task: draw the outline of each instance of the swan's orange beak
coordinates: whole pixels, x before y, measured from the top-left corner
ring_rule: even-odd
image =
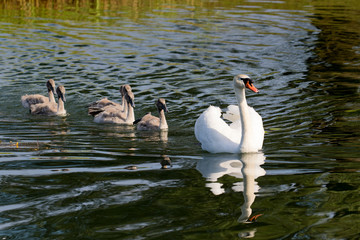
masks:
[[[251,84],[249,80],[246,84],[246,87],[256,93],[260,92],[259,91],[252,83]]]

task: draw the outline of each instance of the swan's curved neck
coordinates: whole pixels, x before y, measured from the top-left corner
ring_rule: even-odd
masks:
[[[240,89],[239,91],[235,91],[236,96],[237,98],[240,115],[241,124],[241,128],[242,132],[241,135],[240,148],[240,152],[246,152],[247,146],[248,145],[250,140],[249,137],[249,131],[251,127],[251,121],[250,117],[249,108],[247,104],[245,93],[245,89]]]
[[[57,115],[62,115],[66,114],[66,110],[65,109],[63,100],[60,98],[59,97],[58,104]]]
[[[247,103],[245,95],[245,89],[241,89],[237,91],[235,89],[235,94],[240,108],[240,104],[245,104],[247,107]]]
[[[127,105],[127,113],[126,122],[131,123],[133,123],[135,121],[134,110],[130,103],[125,104]]]
[[[126,103],[127,103],[125,99],[125,96],[122,96],[121,108],[123,111],[124,113],[125,111],[127,107],[126,108]]]
[[[164,110],[160,110],[159,112],[159,116],[160,120],[159,129],[167,129],[168,127],[167,122],[165,117],[165,113]]]
[[[48,92],[49,98],[49,102],[55,103],[55,99],[53,91],[49,90]]]

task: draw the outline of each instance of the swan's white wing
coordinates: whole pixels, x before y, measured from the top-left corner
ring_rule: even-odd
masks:
[[[223,152],[229,152],[234,153],[238,152],[240,142],[241,134],[237,131],[230,127],[221,117],[221,111],[219,107],[209,106],[209,108],[203,112],[197,120],[195,124],[195,135],[197,139],[201,144],[202,148],[207,151],[214,153]]]
[[[239,107],[235,105],[229,105],[227,108],[226,113],[223,113],[223,118],[230,121],[231,122],[230,127],[233,129],[237,129],[239,132],[240,130],[240,137],[241,135],[241,130],[242,132],[241,125],[240,116]]]
[[[230,128],[234,129],[235,130],[239,131],[241,137],[242,132],[241,123],[241,121],[239,120],[236,121],[230,124]]]
[[[253,145],[254,146],[259,150],[262,149],[263,142],[264,138],[264,131],[262,117],[251,107],[249,107],[250,116],[251,118],[251,122],[253,127],[251,129],[251,133]]]
[[[252,107],[248,106],[248,110],[250,114],[251,124],[250,134],[252,141],[251,139],[251,144],[253,147],[253,149],[258,149],[258,150],[262,149],[263,142],[264,138],[264,130],[263,125],[262,118]],[[229,126],[233,129],[237,129],[241,134],[241,125],[239,107],[235,105],[229,105],[226,111],[227,112],[223,114],[223,118],[228,120],[232,122]]]
[[[240,116],[239,107],[235,105],[229,105],[226,111],[226,113],[223,113],[223,118],[232,122],[235,122],[240,120]]]

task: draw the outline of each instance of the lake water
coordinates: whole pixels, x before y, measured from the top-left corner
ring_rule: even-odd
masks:
[[[26,1],[4,0],[0,5],[0,239],[331,239],[358,239],[360,232],[360,97],[360,1],[269,1],[265,0],[231,1],[84,1]],[[196,118],[211,104],[223,108],[236,102],[232,87],[232,77],[240,72],[253,78],[260,93],[247,92],[248,103],[262,116],[266,133],[262,154],[210,154],[202,150],[193,133]],[[97,125],[87,113],[87,104],[104,97],[120,102],[119,86],[130,83],[135,95],[135,116],[140,117],[150,111],[156,116],[155,100],[161,96],[167,100],[169,132],[137,132],[133,126]],[[45,82],[51,78],[66,88],[66,117],[33,117],[21,106],[20,97],[25,94],[37,93],[46,94]],[[163,170],[160,163],[166,156],[171,159],[171,167]],[[244,221],[255,216],[257,220],[248,224]],[[136,166],[136,170],[129,170],[127,166]]]

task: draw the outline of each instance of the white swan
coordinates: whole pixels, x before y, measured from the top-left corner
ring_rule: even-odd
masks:
[[[24,108],[29,108],[30,110],[31,105],[33,105],[41,103],[55,103],[54,90],[55,92],[55,81],[52,79],[51,79],[47,81],[46,86],[47,86],[48,92],[49,97],[48,97],[38,94],[27,95],[27,94],[22,96],[21,99],[22,104]]]
[[[94,116],[94,122],[99,123],[108,123],[117,124],[132,125],[135,119],[134,112],[134,95],[130,89],[130,91],[126,91],[124,95],[125,95],[124,102],[125,107],[122,109],[120,104],[114,104],[116,105],[111,104],[101,108],[99,108],[97,112],[94,112],[88,113]]]
[[[165,112],[168,112],[166,105],[165,99],[161,98],[159,98],[156,102],[156,106],[158,110],[159,114],[159,117],[156,117],[151,114],[151,112],[145,115],[141,118],[134,121],[134,124],[137,124],[137,130],[163,130],[168,129],[167,121],[166,120],[165,116]]]
[[[60,116],[64,116],[66,115],[66,111],[64,106],[64,102],[66,102],[65,94],[65,90],[64,86],[61,85],[57,87],[56,92],[58,96],[58,104],[55,102],[51,102],[35,104],[30,106],[30,113],[34,115]]]
[[[262,149],[264,134],[264,130],[261,116],[251,107],[248,106],[245,95],[245,87],[257,93],[258,91],[253,85],[253,81],[246,75],[240,74],[235,76],[233,81],[235,93],[238,103],[238,107],[231,105],[228,108],[227,113],[222,117],[232,122],[229,126],[221,117],[221,111],[219,107],[209,106],[207,110],[204,111],[196,121],[194,130],[197,140],[201,143],[202,149],[212,153],[226,152],[233,153],[257,152]]]

